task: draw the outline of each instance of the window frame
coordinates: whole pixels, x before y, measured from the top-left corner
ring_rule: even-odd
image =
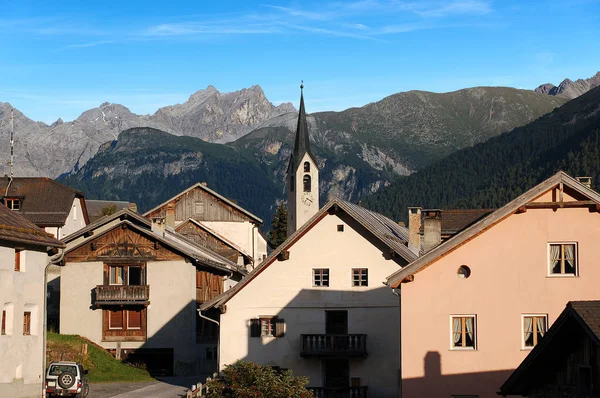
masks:
[[[572,241],[557,241],[553,242],[548,242],[546,247],[547,259],[547,277],[554,278],[571,278],[580,276],[579,275],[578,246],[578,242]],[[551,258],[551,247],[555,245],[574,245],[574,263],[575,273],[552,273]],[[564,265],[564,248],[561,249],[562,256],[563,256],[561,260]]]
[[[21,264],[21,258],[22,258],[21,254],[22,250],[18,249],[15,249],[15,256],[14,271],[17,272],[22,272],[21,269],[22,269]]]
[[[21,199],[19,198],[4,198],[4,203],[7,208],[14,211],[18,211],[21,210]]]
[[[310,173],[311,169],[310,171],[311,167],[310,163],[311,162],[305,161],[303,165],[304,172],[306,173]]]
[[[538,313],[525,313],[521,315],[521,350],[531,350],[540,342],[536,342],[533,346],[526,346],[525,337],[525,328],[524,319],[528,317],[537,318],[545,318],[545,329],[544,333],[547,333],[548,329],[548,314]],[[535,329],[537,325],[534,321],[534,330],[531,332],[535,333]],[[537,338],[536,335],[534,334],[534,342]]]
[[[352,268],[352,276],[351,283],[352,287],[367,287],[369,286],[368,281],[368,268]],[[358,272],[358,281],[356,278],[356,272]],[[364,282],[363,280],[363,276],[365,277]],[[355,283],[358,282],[358,284]]]
[[[450,351],[478,351],[478,335],[477,318],[476,314],[451,314],[449,317],[449,335]],[[473,318],[473,335],[474,333],[473,342],[473,347],[463,346],[458,347],[454,345],[454,341],[453,338],[454,334],[453,327],[453,318]],[[466,328],[465,331],[466,334]]]
[[[7,311],[6,309],[2,309],[0,323],[1,321],[0,335],[7,335],[7,315],[8,317]]]
[[[312,286],[315,287],[328,288],[330,285],[330,269],[328,268],[313,268],[312,271]],[[319,276],[320,280],[319,284],[317,284],[317,276]],[[326,275],[326,284],[324,284],[325,280],[324,276]]]
[[[276,332],[275,328],[276,328],[277,317],[269,317],[264,316],[257,318],[259,319],[260,333],[260,337],[276,337]],[[267,325],[266,334],[263,333],[263,324]]]

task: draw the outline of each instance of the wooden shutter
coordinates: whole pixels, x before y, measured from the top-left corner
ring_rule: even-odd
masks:
[[[6,335],[6,310],[3,310],[2,313],[1,326],[1,330],[0,334],[2,335]]]
[[[251,319],[250,322],[250,337],[260,337],[261,333],[260,324],[260,320],[258,319]]]
[[[112,309],[109,313],[109,328],[112,329],[122,329],[124,325],[123,324],[123,312],[122,310],[118,310],[114,311]]]
[[[128,318],[128,323],[127,328],[140,329],[142,328],[142,324],[141,311],[132,310],[128,310],[127,312]]]
[[[24,335],[30,335],[31,323],[31,312],[24,312],[23,334]]]
[[[285,324],[284,319],[280,318],[275,318],[275,337],[283,337],[285,333]]]
[[[14,270],[16,271],[20,271],[20,255],[21,251],[19,250],[15,250],[15,261]]]

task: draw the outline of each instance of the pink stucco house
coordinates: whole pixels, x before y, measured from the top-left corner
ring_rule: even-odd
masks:
[[[548,328],[557,318],[568,301],[597,299],[600,295],[598,284],[600,277],[600,196],[581,180],[574,179],[563,172],[559,172],[503,207],[493,212],[446,241],[431,249],[407,266],[388,277],[387,284],[400,293],[402,397],[496,397],[501,385],[545,334]],[[435,242],[438,238],[443,211],[423,211],[424,231],[433,233]],[[411,207],[411,223],[421,210]],[[432,241],[425,235],[425,242]]]

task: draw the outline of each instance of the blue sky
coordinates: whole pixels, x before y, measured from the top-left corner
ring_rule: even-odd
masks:
[[[183,102],[196,91],[212,84],[221,91],[233,91],[259,83],[272,103],[298,102],[300,80],[304,79],[307,111],[340,110],[373,102],[393,93],[415,89],[442,92],[480,85],[502,85],[529,89],[546,82],[557,84],[564,78],[588,78],[600,70],[600,0],[445,0],[271,1],[267,0],[223,1],[212,0],[172,1],[59,1],[0,0],[0,101],[9,102],[32,119],[50,123],[60,117],[67,121],[78,117],[81,112],[107,101],[122,104],[137,113],[152,113],[160,106]]]

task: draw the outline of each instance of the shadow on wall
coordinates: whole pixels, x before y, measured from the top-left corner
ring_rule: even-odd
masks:
[[[479,398],[494,397],[498,397],[497,392],[513,371],[509,370],[447,375],[443,375],[441,371],[441,355],[437,352],[428,352],[425,356],[423,362],[425,376],[420,378],[403,379],[402,384],[403,397],[407,398],[424,397],[432,397],[445,396],[449,390],[453,396],[478,396]]]

